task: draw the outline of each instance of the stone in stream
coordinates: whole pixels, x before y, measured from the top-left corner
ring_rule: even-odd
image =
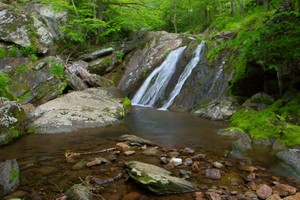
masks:
[[[132,151],[126,151],[125,150],[124,155],[129,156],[133,155],[134,153],[135,155],[135,151],[131,150]]]
[[[92,200],[93,198],[92,192],[89,190],[84,186],[80,184],[75,184],[77,185],[73,185],[70,189],[65,192],[67,193],[65,193],[68,199],[75,200]]]
[[[182,159],[180,158],[171,158],[170,162],[174,164],[176,166],[183,164],[182,163]]]
[[[13,160],[7,160],[1,163],[0,164],[0,197],[4,196],[16,190],[19,185],[19,166],[16,160],[15,159]]]
[[[281,197],[285,197],[287,196],[296,194],[297,190],[296,188],[289,185],[283,184],[279,184],[277,185],[273,188],[275,192],[276,191]]]
[[[205,195],[208,200],[222,200],[221,196],[217,193],[215,192],[206,192]]]
[[[143,151],[144,156],[145,155],[152,156],[154,156],[158,154],[158,150],[157,147],[151,147],[146,149]]]
[[[191,147],[187,147],[181,151],[183,152],[181,153],[188,154],[194,154],[195,152],[196,151],[190,148]]]
[[[278,194],[275,194],[271,195],[271,196],[266,199],[268,200],[282,200],[282,199]]]
[[[130,145],[142,145],[144,144],[152,146],[156,146],[156,144],[150,141],[134,135],[130,135],[126,134],[121,136],[120,135],[119,140],[129,142]]]
[[[216,180],[221,179],[221,175],[220,170],[212,168],[213,169],[206,169],[205,176],[208,178]]]
[[[213,162],[212,164],[214,167],[219,169],[224,167],[225,166],[221,163],[216,161],[217,162]]]
[[[269,186],[265,184],[260,184],[262,185],[259,185],[256,191],[256,195],[260,198],[262,199],[266,199],[272,195],[272,190]]]
[[[120,142],[116,144],[117,149],[122,151],[126,151],[130,149],[130,146],[122,142]]]
[[[139,183],[153,192],[159,194],[166,194],[179,193],[192,192],[197,190],[197,187],[193,184],[183,179],[171,176],[171,172],[159,167],[149,164],[136,161],[128,161],[130,162],[125,162],[125,166],[128,170],[129,176],[138,183]]]
[[[295,195],[289,196],[283,199],[286,200],[299,200],[300,198],[300,193],[296,193]]]
[[[286,149],[288,150],[281,151],[276,154],[277,157],[281,159],[286,163],[296,169],[297,172],[300,172],[300,150],[298,149]]]

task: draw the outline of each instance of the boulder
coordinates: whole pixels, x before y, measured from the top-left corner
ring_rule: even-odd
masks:
[[[27,62],[13,69],[9,74],[11,80],[12,80],[8,86],[8,88],[15,97],[23,104],[30,103],[37,104],[41,104],[53,99],[60,95],[61,95],[67,84],[64,80],[64,64],[60,58],[50,56],[36,62]]]
[[[30,115],[33,121],[29,126],[33,128],[38,133],[43,133],[47,134],[56,133],[71,132],[77,129],[84,128],[92,128],[108,126],[113,124],[120,123],[120,119],[125,115],[124,109],[120,97],[113,93],[117,93],[114,88],[90,88],[83,91],[78,91],[70,93],[41,105],[34,111]]]
[[[247,110],[253,111],[260,111],[267,108],[269,106],[274,103],[274,98],[269,95],[262,92],[261,92],[254,95],[249,99],[244,102],[242,106]]]
[[[287,164],[291,166],[299,173],[300,173],[300,150],[298,149],[287,149],[282,151],[281,151],[276,154],[277,157],[281,159]]]
[[[25,7],[21,6],[13,6],[2,3],[0,5],[0,40],[11,43],[19,45],[23,47],[31,47],[32,49],[36,49],[38,53],[46,54],[53,45],[53,40],[54,38],[49,28],[45,23],[38,9],[34,6]],[[51,10],[51,7],[46,9]],[[58,27],[55,27],[56,30]]]
[[[239,106],[236,99],[227,97],[229,98],[224,98],[219,101],[214,102],[210,103],[203,108],[197,110],[193,113],[197,116],[208,118],[214,120],[227,120],[238,110]]]
[[[159,167],[153,165],[140,162],[136,161],[125,162],[125,165],[128,170],[129,175],[133,180],[147,188],[153,192],[160,194],[166,194],[179,193],[192,192],[197,190],[197,187],[190,182],[183,179],[171,176],[171,172]]]
[[[232,154],[238,156],[245,153],[248,150],[252,149],[252,141],[249,135],[245,133],[241,133],[240,135],[239,133],[239,138],[241,138],[232,143]]]
[[[20,104],[14,101],[10,101],[6,98],[0,97],[0,146],[7,144],[13,140],[14,139],[19,137],[24,134],[25,124],[26,115],[24,110]]]
[[[68,199],[73,200],[91,200],[93,199],[93,195],[91,191],[84,186],[80,184],[75,184],[77,185],[73,185],[70,189],[65,192],[67,193],[65,193]]]
[[[0,197],[2,197],[16,190],[19,185],[19,166],[16,160],[15,159],[13,160],[7,160],[1,163],[0,164]]]

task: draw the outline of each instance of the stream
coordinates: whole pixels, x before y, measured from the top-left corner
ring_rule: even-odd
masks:
[[[31,199],[35,196],[40,196],[44,199],[53,199],[60,195],[73,185],[80,183],[90,176],[95,176],[102,179],[107,179],[123,172],[122,165],[123,161],[136,160],[157,165],[160,165],[159,157],[151,156],[147,156],[137,153],[131,156],[117,156],[117,160],[113,164],[96,166],[89,168],[86,167],[78,170],[72,170],[73,163],[67,163],[64,154],[68,149],[74,152],[91,152],[114,147],[118,141],[117,138],[124,134],[132,134],[150,140],[162,147],[169,149],[181,149],[187,147],[194,149],[198,153],[206,154],[211,160],[218,161],[230,162],[234,165],[244,162],[259,166],[265,169],[262,176],[267,179],[274,173],[286,176],[281,178],[282,182],[292,184],[299,189],[299,184],[292,173],[286,174],[287,170],[282,168],[276,163],[276,159],[265,149],[255,149],[243,158],[236,159],[230,156],[231,144],[233,140],[227,137],[217,135],[217,130],[227,127],[229,123],[198,118],[187,113],[180,113],[161,111],[152,108],[134,107],[124,120],[124,124],[103,128],[81,130],[70,134],[40,135],[32,135],[26,136],[16,141],[13,144],[0,148],[0,161],[7,159],[17,159],[20,166],[20,185],[17,192],[26,199]],[[101,198],[110,199],[134,199],[130,195],[138,194],[144,199],[194,199],[191,194],[170,195],[164,196],[158,196],[145,190],[133,182],[123,177],[122,179],[106,185],[98,192]],[[217,181],[208,180],[203,177],[194,180],[206,185],[219,187],[225,186],[231,190],[235,190],[239,191],[239,186],[231,184],[233,180],[243,182],[239,175],[247,176],[248,173],[234,169],[229,172],[225,170],[226,173],[222,179]],[[97,157],[104,157],[109,156],[109,152],[80,158],[81,159],[87,160]]]

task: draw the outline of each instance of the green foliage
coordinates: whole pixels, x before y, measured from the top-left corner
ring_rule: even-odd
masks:
[[[1,97],[5,97],[10,99],[14,99],[13,95],[11,93],[8,89],[7,87],[9,84],[11,80],[10,79],[8,75],[0,72],[0,95]]]
[[[17,57],[19,53],[19,49],[18,46],[14,45],[8,49],[8,57]]]
[[[0,59],[2,59],[6,57],[6,48],[4,47],[0,47]]]
[[[120,102],[124,105],[122,106],[126,108],[131,106],[131,100],[128,98],[126,97]]]
[[[55,76],[59,78],[65,78],[66,75],[64,71],[64,67],[61,63],[53,62],[51,65],[51,73]]]
[[[116,53],[118,59],[122,59],[125,54],[123,53],[125,52],[119,51],[117,52]]]
[[[238,110],[231,119],[231,126],[236,127],[250,134],[252,138],[258,139],[261,138],[273,138],[278,139],[285,143],[288,146],[300,145],[300,126],[295,124],[289,123],[292,122],[293,116],[296,112],[299,120],[299,112],[300,108],[299,99],[300,95],[285,105],[283,100],[278,100],[272,105],[268,108],[261,111],[248,111],[244,109]]]

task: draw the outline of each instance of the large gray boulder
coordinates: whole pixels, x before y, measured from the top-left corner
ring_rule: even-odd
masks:
[[[150,190],[158,194],[166,194],[179,193],[192,192],[197,190],[197,187],[190,182],[183,179],[171,176],[171,172],[159,167],[149,164],[136,161],[130,161],[125,163],[125,165],[128,170],[130,177],[137,182],[141,184]]]
[[[21,105],[14,101],[10,101],[6,98],[0,97],[0,146],[7,144],[12,141],[16,138],[20,137],[24,132],[26,114],[25,114],[24,110]]]
[[[17,162],[14,158],[14,160],[7,160],[1,163],[0,164],[0,197],[4,196],[16,190],[19,185],[19,167]]]
[[[90,88],[83,91],[78,91],[70,93],[41,105],[29,115],[35,120],[30,125],[31,128],[35,130],[35,132],[45,134],[58,133],[71,132],[77,129],[84,128],[90,128],[103,127],[118,123],[120,123],[120,119],[125,115],[125,111],[121,103],[122,97],[114,88]]]
[[[276,154],[276,156],[282,160],[287,164],[291,166],[300,174],[300,150],[298,149],[288,149],[281,151]]]

